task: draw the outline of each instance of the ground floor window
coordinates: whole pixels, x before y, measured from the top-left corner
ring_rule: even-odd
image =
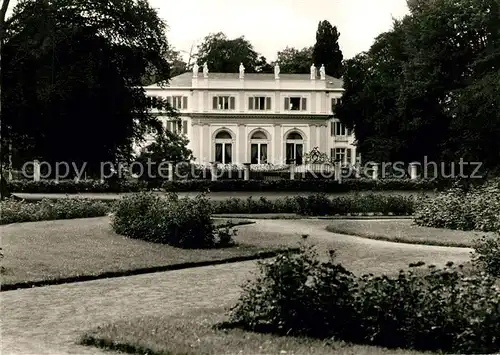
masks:
[[[229,164],[232,163],[232,144],[230,143],[216,143],[215,146],[215,161],[219,163],[225,164]]]
[[[267,154],[267,144],[265,143],[252,143],[251,146],[251,164],[266,164],[268,159]]]
[[[289,163],[295,162],[295,164],[300,165],[303,163],[303,156],[304,144],[302,135],[296,132],[291,132],[286,138],[286,164],[291,164]]]
[[[232,141],[232,137],[230,133],[226,131],[220,131],[215,138],[215,161],[222,164],[232,164],[232,147],[233,149]]]
[[[331,150],[331,158],[342,163],[343,164],[351,164],[352,156],[352,150],[349,148],[334,148],[332,149]]]

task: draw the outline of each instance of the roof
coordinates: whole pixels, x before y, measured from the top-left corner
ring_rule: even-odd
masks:
[[[190,71],[171,78],[168,86],[175,87],[185,87],[187,88],[192,86],[192,72]],[[275,79],[274,73],[245,73],[244,80],[253,80],[266,81],[264,80],[274,81]],[[230,79],[239,80],[239,73],[225,73],[209,72],[209,79],[214,80],[220,79],[225,80]],[[299,80],[310,81],[310,74],[280,74],[280,81],[289,80]],[[326,76],[326,82],[327,88],[338,89],[343,89],[343,80],[330,76]],[[200,72],[198,78],[203,79],[203,74]],[[319,75],[316,80],[320,80]]]

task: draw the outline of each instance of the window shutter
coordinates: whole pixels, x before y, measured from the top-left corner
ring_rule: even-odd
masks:
[[[266,97],[266,110],[271,110],[271,99],[270,97]]]
[[[331,135],[331,136],[335,136],[335,122],[333,121],[331,121],[330,125],[331,133],[330,131]]]
[[[332,148],[330,150],[330,155],[332,160],[336,159],[335,158],[335,150],[336,149]]]
[[[284,107],[285,105],[285,110],[289,110],[290,108],[290,100],[287,96],[287,98],[285,98],[285,100]]]
[[[235,109],[235,97],[230,97],[230,108],[231,110]]]
[[[187,120],[184,120],[183,123],[183,133],[186,134],[187,134],[188,127],[187,122],[188,124]]]
[[[183,109],[187,109],[188,103],[188,99],[185,95],[183,98]]]
[[[348,148],[347,149],[347,163],[350,164],[351,164],[352,156],[352,149]]]
[[[167,96],[166,99],[168,104],[171,105],[172,105],[172,96]]]
[[[254,108],[253,106],[254,100],[254,98],[253,97],[249,97],[248,105],[248,109],[251,110],[255,109]]]
[[[217,104],[218,102],[218,98],[219,97],[215,96],[213,98],[213,109],[216,110],[217,110],[218,106]]]
[[[171,121],[167,121],[166,124],[166,129],[171,132],[172,132],[172,123]]]
[[[306,98],[302,98],[302,101],[301,110],[307,110],[307,100]]]

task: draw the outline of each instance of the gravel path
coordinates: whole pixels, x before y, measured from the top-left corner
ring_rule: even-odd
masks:
[[[167,272],[45,287],[1,292],[2,342],[1,354],[27,355],[60,354],[102,355],[111,353],[75,345],[75,340],[87,330],[101,324],[148,314],[175,315],[198,308],[229,306],[236,300],[240,291],[239,285],[248,278],[255,269],[255,262],[237,263]],[[256,224],[240,227],[273,234],[279,233],[290,240],[299,240],[293,235],[310,234],[309,240],[322,247],[337,249],[339,260],[356,273],[396,271],[408,264],[409,260],[416,261],[420,260],[441,266],[449,260],[459,263],[468,261],[470,249],[392,243],[330,233],[323,229],[331,222],[322,220],[257,220]]]

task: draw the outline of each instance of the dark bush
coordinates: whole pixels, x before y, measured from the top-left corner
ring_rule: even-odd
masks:
[[[4,224],[47,220],[97,217],[106,215],[111,209],[109,204],[101,201],[78,198],[65,198],[67,199],[52,200],[46,199],[36,202],[29,203],[22,200],[9,199],[0,202],[0,224]]]
[[[475,243],[474,247],[473,260],[476,265],[494,277],[500,278],[500,230],[496,236],[484,236],[477,241]]]
[[[335,338],[357,343],[377,345],[393,348],[404,348],[455,353],[491,353],[500,350],[500,290],[494,279],[482,274],[467,277],[450,263],[445,269],[430,268],[426,270],[402,271],[396,277],[366,275],[358,278],[333,261],[334,252],[328,262],[321,262],[310,248],[302,246],[300,254],[286,253],[269,262],[260,262],[261,274],[254,280],[246,284],[238,302],[231,312],[229,325],[255,331],[276,333],[282,335],[308,336],[319,338]],[[415,267],[424,265],[418,262]]]
[[[420,199],[416,205],[415,220],[416,224],[424,226],[462,230],[478,230],[487,232],[500,230],[500,180],[493,180],[479,186],[465,187],[456,187],[441,193],[435,197],[428,197]]]
[[[122,199],[116,204],[112,221],[112,226],[117,233],[133,238],[145,240],[151,242],[162,243],[184,248],[206,248],[226,246],[232,243],[231,232],[227,227],[219,230],[215,227],[212,219],[213,207],[211,202],[202,194],[194,198],[179,198],[174,192],[165,197],[160,197],[150,193],[139,193]]]
[[[233,198],[223,201],[213,201],[214,209],[214,213],[220,214],[229,213],[246,213],[250,214],[267,213],[294,213],[307,216],[345,215],[349,213],[364,214],[368,213],[404,215],[409,215],[413,214],[414,196],[388,196],[376,194],[367,194],[363,195],[357,194],[332,198],[324,194],[312,194],[314,195],[303,196],[287,197],[274,200],[269,200],[265,198],[256,199],[250,198],[245,199]]]

